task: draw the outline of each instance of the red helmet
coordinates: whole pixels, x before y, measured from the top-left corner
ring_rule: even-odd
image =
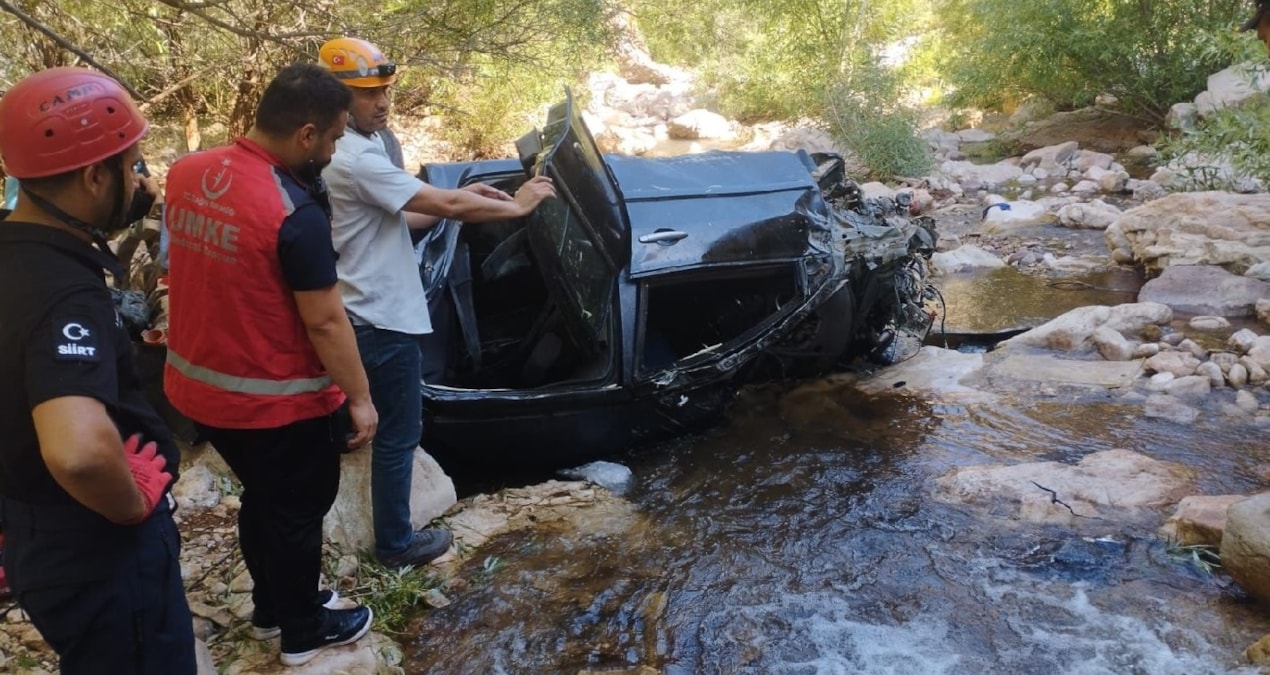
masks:
[[[148,130],[148,123],[135,105],[130,96],[116,80],[95,71],[73,67],[59,67],[32,74],[8,90],[0,101],[0,153],[7,173],[18,179],[38,178],[56,175],[88,166],[124,151],[139,141]]]

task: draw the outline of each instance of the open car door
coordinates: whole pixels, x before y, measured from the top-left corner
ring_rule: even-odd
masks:
[[[544,201],[529,218],[528,239],[535,258],[541,267],[548,292],[561,312],[561,320],[578,349],[594,357],[610,342],[617,276],[630,252],[630,231],[618,186],[603,160],[594,140],[575,106],[571,93],[566,88],[566,99],[552,108],[541,136],[543,150],[534,163],[534,173],[552,177],[558,198]]]

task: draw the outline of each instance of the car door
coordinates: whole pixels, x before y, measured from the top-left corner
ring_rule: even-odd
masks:
[[[544,201],[530,217],[528,240],[536,259],[543,270],[548,291],[561,311],[561,320],[576,346],[587,353],[596,353],[612,344],[618,276],[629,255],[629,229],[620,192],[577,108],[570,92],[566,89],[566,99],[552,108],[541,136],[543,150],[534,163],[534,173],[551,177],[557,192],[557,198]]]

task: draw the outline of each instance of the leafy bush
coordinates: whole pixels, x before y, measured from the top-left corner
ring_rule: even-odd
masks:
[[[915,114],[911,111],[886,101],[892,97],[876,95],[888,90],[887,79],[883,73],[875,73],[871,76],[858,78],[858,84],[840,83],[829,96],[827,113],[831,134],[844,146],[851,149],[870,170],[873,177],[889,180],[896,176],[917,176],[925,174],[931,166],[931,156],[927,144],[918,134]]]
[[[1250,10],[1248,0],[1173,0],[1169,2],[1142,2],[1138,0],[948,0],[939,11],[941,31],[937,40],[942,70],[951,89],[950,104],[997,108],[1035,94],[1069,109],[1090,104],[1099,93],[1116,95],[1124,112],[1158,122],[1173,103],[1191,98],[1204,89],[1207,76],[1233,62],[1219,44],[1222,34],[1229,35]]]
[[[1160,144],[1163,158],[1184,176],[1187,187],[1195,189],[1240,189],[1248,177],[1259,179],[1262,186],[1270,185],[1270,95],[1260,94],[1245,100],[1239,105],[1218,110],[1199,121],[1194,129],[1175,134]]]

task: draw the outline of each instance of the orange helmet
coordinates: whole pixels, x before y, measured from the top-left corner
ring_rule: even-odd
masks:
[[[386,58],[378,48],[365,40],[354,38],[337,38],[328,41],[321,46],[319,52],[319,60],[321,65],[329,70],[348,86],[353,87],[371,88],[394,84],[396,77],[396,64]]]
[[[149,124],[117,80],[98,72],[79,67],[58,67],[32,74],[15,85],[0,100],[0,154],[3,158],[6,172],[19,180],[52,176],[88,166],[125,151],[145,135]]]

